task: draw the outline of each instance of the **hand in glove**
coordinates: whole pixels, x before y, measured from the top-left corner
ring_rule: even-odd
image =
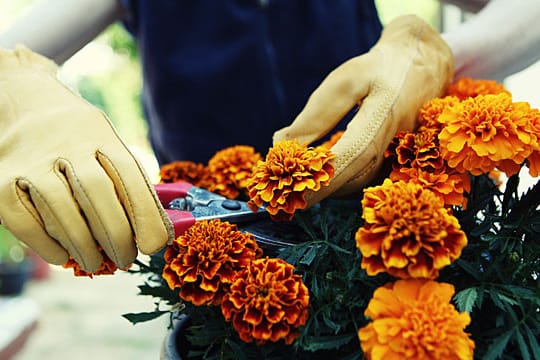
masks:
[[[172,226],[142,168],[116,134],[105,115],[63,86],[56,78],[56,66],[49,60],[21,46],[14,51],[0,50],[0,218],[3,225],[47,261],[53,264],[64,264],[71,255],[85,271],[95,271],[103,261],[99,247],[121,268],[131,264],[137,255],[137,247],[146,254],[159,251],[173,235]]]
[[[416,124],[417,111],[426,102],[433,98],[441,95],[453,77],[453,57],[450,49],[437,31],[416,16],[403,16],[393,21],[386,26],[378,42],[368,53],[351,59],[341,65],[329,74],[312,94],[304,108],[291,125],[274,133],[274,142],[286,139],[297,139],[302,143],[310,143],[319,139],[332,130],[337,123],[358,103],[359,109],[350,122],[341,138],[331,150],[337,155],[334,162],[335,174],[330,185],[315,193],[307,194],[306,198],[310,206],[333,193],[343,195],[360,190],[374,178],[383,161],[383,154],[396,132],[405,129],[412,130]]]

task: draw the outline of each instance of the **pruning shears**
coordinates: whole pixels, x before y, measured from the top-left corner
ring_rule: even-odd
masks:
[[[264,207],[260,207],[255,212],[248,207],[247,202],[229,199],[221,195],[211,192],[185,181],[170,183],[163,183],[154,185],[159,199],[172,222],[176,238],[182,234],[197,221],[218,219],[237,224],[240,230],[252,233],[261,246],[268,248],[276,248],[291,245],[280,238],[279,234],[286,230],[280,230],[283,226],[271,221]]]
[[[267,215],[264,207],[259,208],[258,211],[251,210],[244,201],[234,200],[229,199],[223,196],[206,190],[184,181],[179,182],[156,184],[155,189],[160,200],[173,224],[176,236],[180,235],[184,232],[197,221],[218,219],[228,221],[232,223],[241,223],[255,220]]]

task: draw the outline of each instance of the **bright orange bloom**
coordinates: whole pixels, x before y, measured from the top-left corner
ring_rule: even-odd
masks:
[[[455,96],[447,96],[442,98],[435,98],[426,103],[419,111],[419,124],[423,127],[440,131],[442,125],[439,121],[438,118],[445,108],[451,106],[460,102],[459,98]]]
[[[163,277],[171,289],[180,288],[180,297],[196,305],[219,305],[225,292],[233,281],[235,274],[255,259],[262,255],[262,251],[257,244],[253,235],[239,231],[236,225],[216,220],[197,222],[171,244],[164,253],[165,265],[163,272]]]
[[[407,168],[403,167],[392,171],[388,177],[394,182],[398,181],[411,182],[419,185],[431,191],[438,196],[442,198],[445,205],[452,205],[466,207],[467,203],[466,192],[470,192],[470,176],[466,173],[460,173],[452,169],[447,167],[448,172],[444,171],[429,172],[420,168]]]
[[[227,321],[232,321],[233,326],[243,341],[250,342],[255,340],[259,346],[268,341],[276,342],[283,339],[286,344],[291,344],[298,336],[298,327],[304,325],[308,317],[309,294],[307,288],[303,282],[301,275],[294,274],[294,267],[281,259],[275,258],[264,258],[252,261],[248,267],[238,274],[229,291],[225,296],[221,305],[223,315]]]
[[[168,163],[161,166],[159,175],[161,183],[168,183],[182,181],[186,181],[196,186],[203,186],[205,179],[207,176],[207,171],[204,165],[190,161],[173,161],[175,162]]]
[[[467,173],[461,173],[449,167],[441,156],[439,149],[439,144],[437,136],[438,132],[436,129],[421,127],[416,133],[404,132],[400,132],[395,136],[388,149],[385,153],[385,157],[392,159],[392,171],[389,176],[391,180],[396,181],[401,180],[406,182],[411,181],[422,185],[443,198],[446,205],[457,205],[466,206],[466,200],[464,193],[470,191],[470,179]]]
[[[461,78],[449,86],[447,90],[447,96],[455,96],[462,100],[469,98],[475,97],[479,95],[496,94],[505,93],[509,95],[511,94],[505,89],[504,85],[492,80],[474,79],[466,77],[468,78]]]
[[[535,136],[535,140],[532,143],[533,152],[528,156],[526,163],[529,169],[529,174],[533,177],[538,177],[540,174],[540,144],[539,140],[540,134],[540,111],[537,109],[531,109],[527,114],[527,119],[529,123],[530,127],[530,132]]]
[[[362,253],[362,266],[370,276],[385,272],[400,278],[437,278],[440,269],[450,264],[459,257],[467,242],[466,234],[461,230],[458,220],[453,216],[440,197],[418,184],[399,181],[394,183],[387,178],[382,185],[365,189],[362,202],[364,225],[358,229],[355,237],[357,247]]]
[[[321,144],[321,146],[326,147],[324,148],[330,149],[335,145],[342,136],[344,132],[345,131],[338,131],[332,135],[329,139]]]
[[[434,129],[421,128],[416,132],[400,131],[394,137],[387,150],[385,151],[384,156],[393,160],[393,169],[404,167],[411,168],[418,168],[433,172],[442,169],[446,166],[440,154],[438,140],[437,136],[438,132]]]
[[[93,272],[89,272],[82,270],[78,263],[70,256],[68,260],[62,267],[68,269],[73,267],[74,276],[86,276],[91,278],[95,275],[111,275],[115,273],[118,268],[115,263],[111,260],[101,248],[99,249],[103,258],[103,262],[97,270]],[[127,270],[132,265],[130,265],[120,270]]]
[[[261,155],[255,151],[253,147],[242,145],[237,145],[219,151],[208,161],[209,182],[207,185],[207,189],[232,199],[237,198],[244,189],[246,189],[247,183],[257,162],[261,159]]]
[[[358,334],[365,357],[369,360],[382,359],[403,359],[426,360],[434,359],[457,360],[467,360],[472,359],[475,346],[465,328],[470,324],[470,316],[466,313],[459,313],[450,302],[454,292],[453,285],[446,283],[440,283],[430,280],[409,279],[400,280],[377,289],[369,303],[365,313],[372,321],[359,330]]]
[[[470,171],[474,176],[489,172],[495,168],[499,168],[509,176],[518,172],[522,164],[531,153],[536,142],[536,135],[531,133],[530,115],[531,109],[529,105],[523,102],[513,103],[511,97],[505,93],[495,95],[480,95],[474,98],[467,99],[451,107],[447,107],[439,117],[444,126],[439,135],[439,140],[442,156],[447,162],[449,166],[460,172]]]
[[[266,204],[266,209],[275,220],[291,220],[296,209],[304,209],[307,205],[305,194],[306,190],[317,191],[323,186],[328,186],[334,174],[334,168],[330,161],[336,156],[323,146],[315,147],[308,147],[292,140],[285,140],[275,144],[269,151],[264,161],[259,161],[247,186],[250,199],[248,205],[254,210]]]

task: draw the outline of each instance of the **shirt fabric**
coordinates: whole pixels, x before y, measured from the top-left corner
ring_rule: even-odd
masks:
[[[290,124],[305,104],[309,96],[329,72],[346,60],[366,52],[380,36],[381,26],[373,0],[125,0],[130,15],[124,24],[136,39],[141,59],[144,78],[142,96],[143,107],[149,124],[149,136],[158,161],[162,164],[176,160],[189,160],[206,163],[217,151],[233,145],[251,145],[264,155],[272,143],[272,134],[277,130]]]

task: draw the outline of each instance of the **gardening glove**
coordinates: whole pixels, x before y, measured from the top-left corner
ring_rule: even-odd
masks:
[[[144,253],[149,254],[160,250],[173,235],[173,229],[143,169],[118,136],[105,115],[59,82],[56,77],[56,66],[49,60],[23,47],[17,47],[14,51],[0,50],[0,220],[14,235],[51,264],[65,264],[70,256],[86,271],[94,271],[103,263],[100,247],[118,267],[122,268],[132,263],[137,255],[137,247]]]
[[[385,27],[379,40],[368,53],[348,60],[330,73],[313,93],[304,108],[291,125],[274,133],[274,143],[286,139],[296,139],[301,143],[312,143],[327,134],[356,104],[360,105],[339,141],[330,149],[336,156],[334,160],[335,174],[329,186],[305,195],[310,206],[331,194],[342,196],[358,191],[375,177],[382,164],[384,151],[398,130],[411,130],[416,126],[417,111],[428,100],[441,95],[453,76],[453,54],[437,31],[416,16],[401,16]]]

